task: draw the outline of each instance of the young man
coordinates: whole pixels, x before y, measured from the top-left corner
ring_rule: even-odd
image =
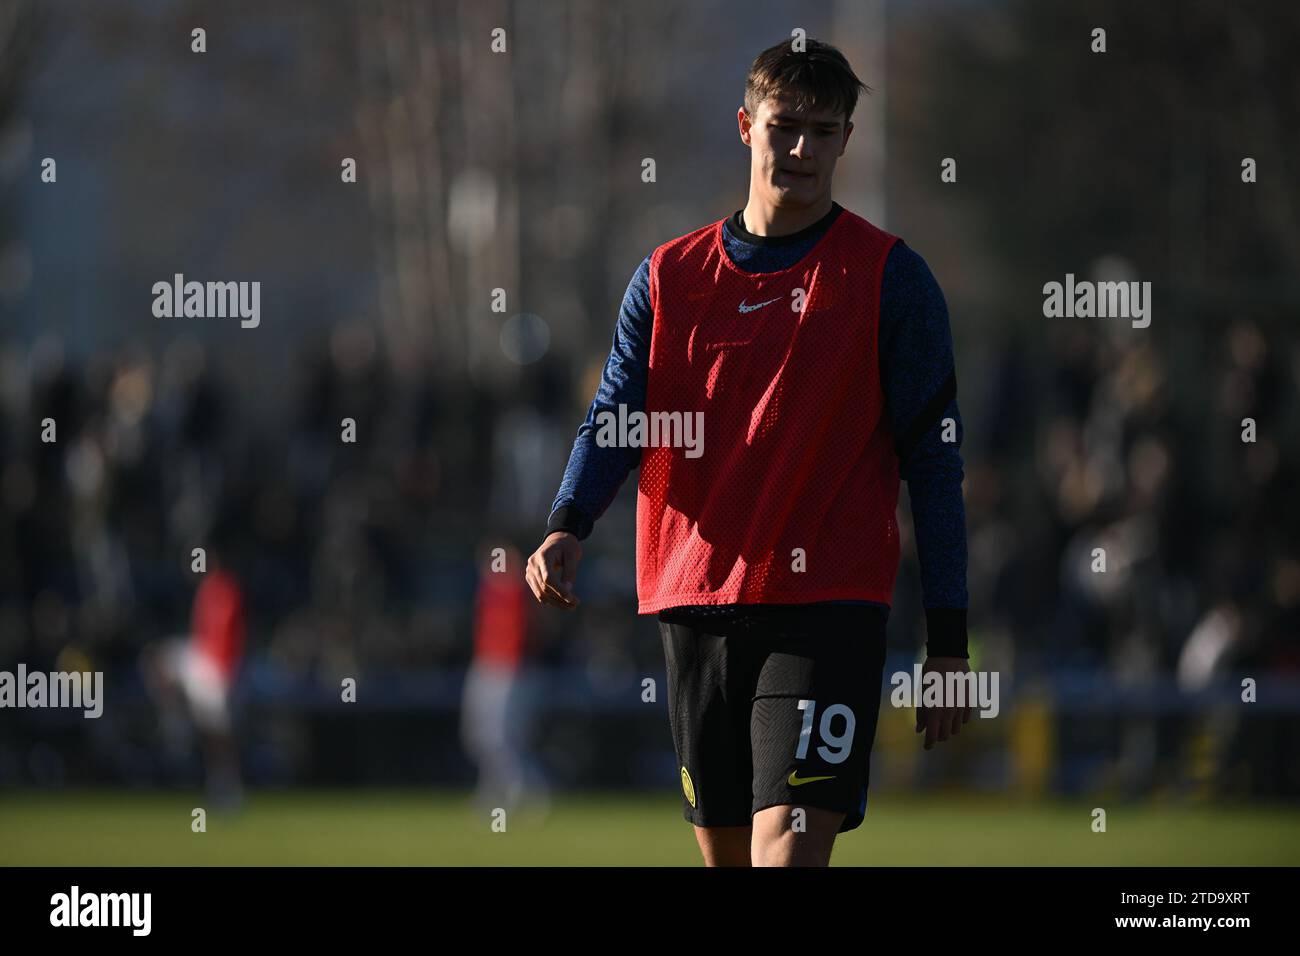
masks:
[[[542,542],[524,571],[536,600],[557,607],[577,607],[572,587],[584,539],[638,462],[637,565],[639,613],[658,613],[668,669],[670,717],[688,819],[708,865],[827,865],[836,834],[859,826],[865,814],[868,767],[882,688],[886,622],[900,554],[895,516],[900,476],[909,482],[927,618],[929,671],[966,671],[966,552],[953,355],[945,301],[923,260],[902,243],[832,201],[833,171],[849,140],[860,82],[838,49],[810,39],[802,52],[784,41],[757,56],[737,118],[741,139],[751,150],[749,202],[736,214],[660,246],[639,267],[627,291],[601,384],[578,435]],[[606,422],[623,405],[631,413],[673,413],[703,426],[690,447],[611,440]],[[971,710],[949,708],[917,713],[926,748],[958,732]]]

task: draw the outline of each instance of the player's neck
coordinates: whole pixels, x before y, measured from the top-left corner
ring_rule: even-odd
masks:
[[[773,237],[789,235],[800,231],[818,222],[832,210],[833,201],[829,194],[821,201],[812,206],[801,208],[778,207],[759,199],[752,192],[742,213],[745,230],[756,236]]]

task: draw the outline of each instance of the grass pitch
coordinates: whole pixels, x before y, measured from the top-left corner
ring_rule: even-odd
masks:
[[[692,866],[700,863],[691,828],[681,817],[679,799],[669,795],[557,794],[547,816],[520,812],[507,817],[505,832],[493,832],[491,817],[459,793],[398,791],[264,791],[251,793],[243,810],[233,815],[208,813],[206,833],[191,832],[191,810],[203,804],[197,794],[120,791],[27,792],[0,793],[0,865],[255,865]],[[950,798],[886,795],[873,797],[864,826],[838,839],[832,865],[1135,865],[1139,866],[1300,865],[1300,807],[1117,804],[1107,807],[1107,833],[1092,832],[1092,804],[1018,803],[1002,798]]]

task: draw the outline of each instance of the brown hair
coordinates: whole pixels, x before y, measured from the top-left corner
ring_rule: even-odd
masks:
[[[771,97],[783,94],[795,97],[797,110],[828,108],[837,113],[843,113],[846,127],[856,106],[860,91],[872,92],[860,81],[841,52],[833,46],[808,37],[804,42],[805,52],[793,52],[793,40],[785,40],[761,52],[753,62],[747,78],[744,101],[745,110],[753,120],[760,104]]]

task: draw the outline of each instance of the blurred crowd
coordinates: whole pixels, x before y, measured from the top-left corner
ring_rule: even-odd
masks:
[[[554,355],[525,368],[507,393],[442,383],[435,372],[405,384],[389,372],[372,329],[350,323],[303,348],[279,384],[289,401],[263,410],[203,344],[181,337],[157,356],[134,348],[78,360],[53,338],[0,347],[0,662],[47,669],[69,661],[134,676],[152,653],[190,632],[198,583],[193,548],[205,547],[238,584],[244,666],[337,697],[340,675],[465,675],[463,744],[497,788],[512,792],[541,775],[526,743],[546,695],[582,709],[603,695],[612,707],[663,666],[654,621],[634,615],[634,473],[585,545],[578,614],[545,613],[523,595],[521,560],[537,545],[576,429],[598,379],[603,353],[567,364]],[[1084,680],[1083,701],[1129,688],[1176,698],[1242,679],[1300,678],[1300,517],[1292,492],[1297,476],[1296,346],[1271,337],[1256,322],[1237,320],[1176,349],[1154,336],[1063,323],[959,361],[970,556],[971,646],[977,668],[1001,670],[1008,686],[1049,685],[1061,710],[1071,680]],[[1294,792],[1293,703],[1265,728],[1208,705],[1162,713],[1121,706],[1113,764],[1143,789],[1203,750],[1211,775],[1231,774],[1242,759],[1268,792]],[[895,663],[905,665],[924,643],[920,588],[908,517],[903,516],[904,558],[889,628]],[[1065,721],[1056,723],[1059,785],[1095,785],[1098,741]]]
[[[405,390],[384,374],[370,329],[340,325],[328,338],[302,350],[297,368],[283,370],[289,407],[250,410],[236,374],[223,374],[204,345],[181,338],[159,356],[131,349],[77,361],[54,339],[0,349],[0,501],[0,659],[52,660],[69,644],[104,666],[130,662],[150,642],[186,629],[198,575],[192,570],[193,548],[217,548],[243,585],[247,602],[250,654],[292,670],[353,672],[365,666],[415,668],[466,662],[477,543],[542,529],[549,497],[536,485],[533,496],[513,494],[498,519],[490,514],[491,500],[535,462],[516,460],[528,450],[493,448],[494,427],[527,431],[530,409],[495,406],[474,393],[442,394],[434,375]]]
[[[1199,690],[1220,676],[1300,672],[1300,517],[1294,497],[1300,439],[1295,388],[1300,352],[1291,336],[1271,341],[1257,322],[1238,320],[1192,334],[1158,337],[1127,329],[1059,326],[1048,335],[1049,353],[1013,344],[1000,352],[980,384],[964,377],[966,391],[987,389],[980,449],[966,458],[969,535],[973,625],[1006,636],[1017,670],[1079,668],[1104,671],[1122,683],[1173,675],[1183,691]]]
[[[291,670],[332,675],[367,667],[416,669],[468,663],[473,599],[485,555],[495,544],[528,554],[536,544],[603,356],[592,354],[577,375],[552,356],[523,370],[519,385],[502,398],[485,389],[441,387],[435,373],[405,386],[389,374],[371,329],[341,324],[284,371],[287,406],[262,415],[235,398],[238,384],[196,340],[179,339],[158,356],[131,349],[77,361],[55,339],[3,346],[0,360],[0,660],[51,661],[70,644],[100,663],[132,659],[143,646],[186,627],[194,588],[192,548],[219,545],[246,590],[250,655]],[[1296,353],[1242,319],[1207,337],[1201,354],[1176,353],[1143,334],[1059,325],[1032,346],[1011,339],[982,364],[974,358],[960,368],[960,399],[968,423],[965,449],[973,644],[989,663],[1021,675],[1071,668],[1107,672],[1122,682],[1169,675],[1193,691],[1223,673],[1300,671],[1300,514],[1292,490],[1296,482]],[[626,640],[634,630],[631,532],[635,473],[593,535],[579,582],[589,611],[575,619],[539,616],[542,630],[578,625],[579,633],[545,643],[554,660],[620,671],[654,655],[654,646]],[[923,639],[914,557],[907,541],[891,627],[892,642],[915,648]],[[1254,441],[1242,441],[1245,418],[1255,420]],[[345,441],[346,419],[355,421],[354,441]]]

